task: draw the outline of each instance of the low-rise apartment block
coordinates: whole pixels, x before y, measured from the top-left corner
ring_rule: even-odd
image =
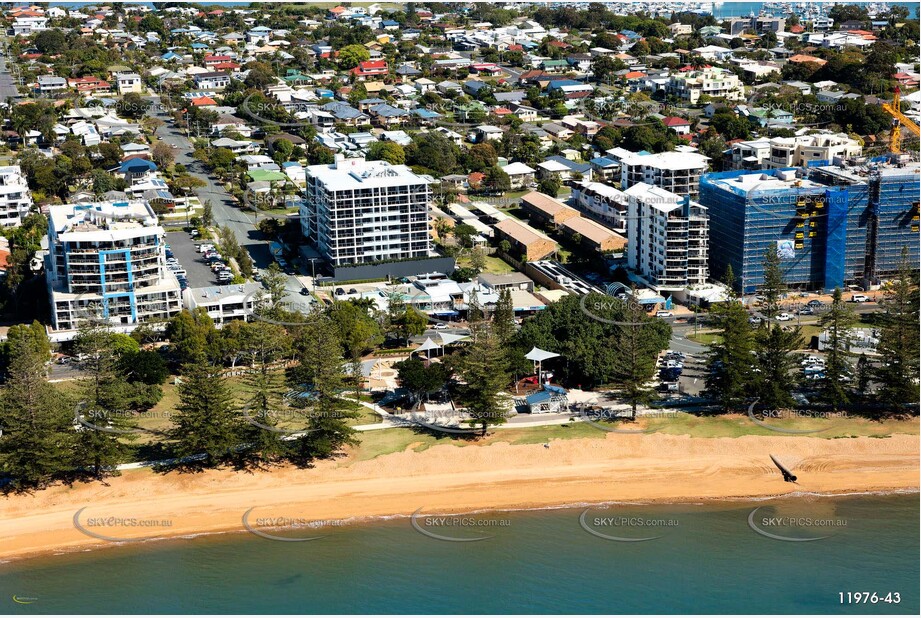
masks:
[[[33,204],[29,188],[19,166],[5,166],[0,168],[0,227],[14,227],[20,225],[23,218],[27,215]]]
[[[862,146],[858,141],[843,133],[819,133],[792,137],[765,138],[735,143],[728,152],[728,156],[731,169],[742,170],[779,169],[791,167],[802,167],[814,161],[833,161],[837,158],[843,160],[859,157],[862,152]]]
[[[692,104],[697,104],[701,96],[706,95],[712,98],[721,98],[734,101],[744,100],[744,87],[740,79],[733,73],[723,69],[711,68],[700,71],[693,71],[672,75],[666,88],[669,93],[676,95]]]

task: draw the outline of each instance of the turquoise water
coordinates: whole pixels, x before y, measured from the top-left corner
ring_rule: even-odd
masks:
[[[481,534],[492,537],[478,542],[446,542],[418,533],[406,518],[322,529],[323,539],[302,543],[276,542],[245,533],[115,546],[105,549],[13,562],[0,566],[0,613],[609,613],[919,613],[919,499],[914,495],[833,498],[802,497],[778,502],[593,507],[586,516],[587,528],[609,536],[658,539],[642,542],[616,542],[591,534],[579,525],[580,509],[481,514],[476,527],[448,529],[419,518],[421,529],[458,538]],[[839,592],[899,592],[901,604],[840,605]],[[828,523],[819,527],[772,527],[762,517],[808,517]],[[753,521],[760,529],[789,538],[828,537],[812,542],[777,541],[758,534],[747,525],[750,512],[761,506]],[[653,525],[608,527],[598,517],[642,518]],[[24,606],[11,601],[13,594],[32,603]]]

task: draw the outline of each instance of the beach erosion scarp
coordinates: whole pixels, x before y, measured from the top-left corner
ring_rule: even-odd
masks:
[[[360,462],[342,458],[302,469],[286,466],[266,471],[242,472],[226,469],[192,473],[158,473],[148,469],[129,471],[101,482],[54,486],[34,493],[0,497],[0,560],[143,540],[224,532],[245,532],[244,514],[257,521],[358,521],[413,514],[509,510],[613,502],[696,502],[816,493],[832,494],[918,490],[919,478],[919,436],[899,433],[885,438],[862,437],[837,439],[797,436],[747,436],[732,438],[701,438],[662,434],[607,434],[601,437],[550,441],[549,448],[543,444],[514,445],[504,442],[462,448],[445,443],[418,453],[411,448]],[[798,483],[785,483],[769,457],[774,454],[798,475]]]

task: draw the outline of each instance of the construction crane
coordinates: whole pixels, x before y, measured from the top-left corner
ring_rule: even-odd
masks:
[[[892,104],[886,103],[882,104],[883,109],[894,117],[892,130],[891,130],[889,147],[892,154],[901,154],[901,127],[904,126],[916,136],[921,138],[921,128],[907,116],[901,112],[900,105],[900,89],[896,86]]]

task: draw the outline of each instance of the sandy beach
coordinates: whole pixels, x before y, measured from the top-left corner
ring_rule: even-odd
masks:
[[[550,444],[512,445],[503,442],[463,448],[443,444],[418,453],[411,449],[365,461],[340,460],[323,462],[311,469],[280,468],[269,472],[210,471],[199,474],[158,474],[148,470],[131,471],[105,482],[53,487],[35,494],[0,497],[0,560],[107,543],[75,527],[75,513],[83,508],[77,519],[83,529],[120,539],[173,536],[243,530],[243,513],[253,508],[250,520],[281,517],[324,521],[411,514],[421,508],[425,514],[542,507],[614,501],[694,501],[781,495],[799,492],[838,493],[919,489],[919,440],[917,435],[896,435],[886,438],[825,439],[812,437],[750,436],[735,438],[693,438],[686,436],[609,434],[597,439],[554,440]],[[798,485],[785,483],[769,459],[771,453],[800,476]],[[149,527],[120,523],[91,527],[93,520],[111,517],[144,521]]]

